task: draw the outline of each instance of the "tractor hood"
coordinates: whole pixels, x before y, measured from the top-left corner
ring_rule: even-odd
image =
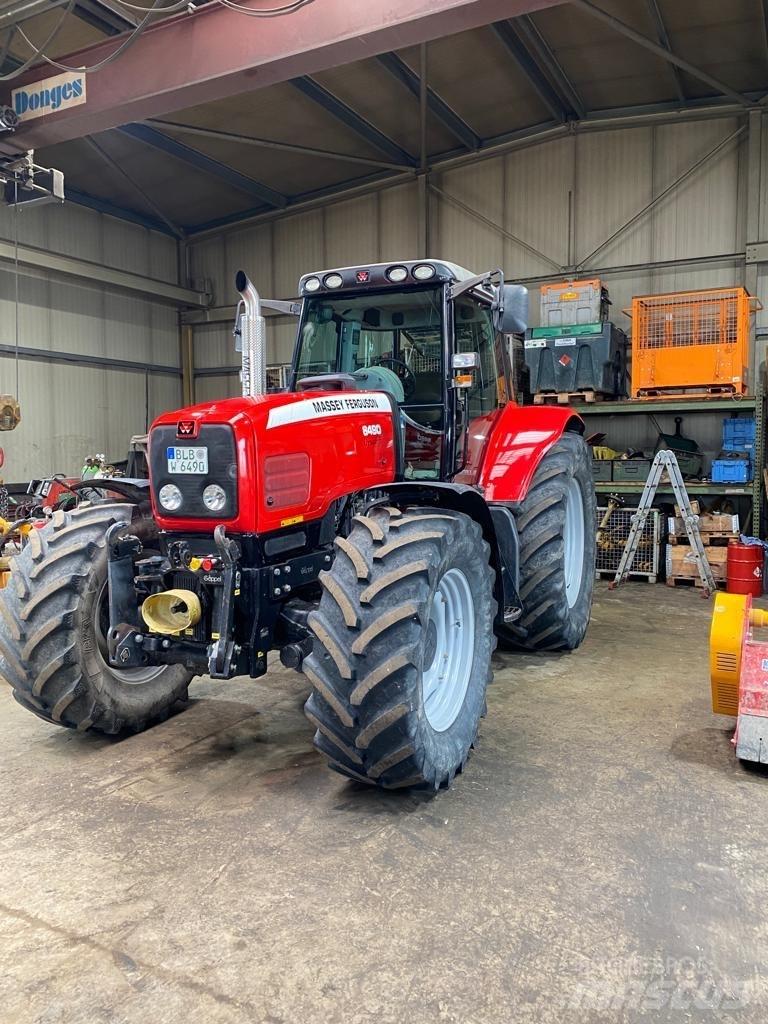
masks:
[[[392,399],[384,392],[318,392],[280,393],[220,400],[161,415],[153,424],[149,437],[150,473],[153,509],[157,522],[166,530],[212,531],[217,523],[224,523],[230,532],[268,532],[322,517],[335,499],[356,491],[390,482],[395,478],[395,410]],[[203,493],[213,483],[224,492],[224,506],[212,511],[205,505]],[[163,494],[171,496],[170,505],[179,500],[177,491],[182,495],[176,508],[163,507]]]

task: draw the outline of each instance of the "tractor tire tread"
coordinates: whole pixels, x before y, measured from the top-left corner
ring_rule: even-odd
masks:
[[[306,704],[306,715],[315,728],[315,745],[333,770],[356,781],[385,788],[417,787],[435,790],[449,783],[456,769],[433,766],[414,738],[421,709],[414,695],[420,676],[422,630],[429,613],[428,600],[440,566],[460,535],[467,537],[486,560],[482,578],[488,589],[489,626],[496,614],[490,553],[478,523],[458,513],[411,508],[404,511],[379,505],[365,515],[353,517],[349,536],[336,538],[337,556],[330,570],[323,575],[321,603],[309,616],[310,627],[317,641],[302,667],[314,689]],[[464,764],[477,729],[474,725],[460,757]],[[491,674],[489,653],[487,675],[481,682],[486,686]],[[494,636],[489,641],[491,652],[495,645]]]
[[[192,673],[170,669],[164,694],[159,676],[156,690],[147,695],[145,711],[119,711],[117,704],[103,695],[99,684],[83,667],[95,648],[92,629],[86,636],[80,605],[92,577],[94,561],[106,558],[106,530],[116,522],[131,523],[137,509],[128,502],[85,503],[67,512],[57,511],[43,528],[30,531],[25,548],[13,559],[10,585],[0,592],[0,620],[6,627],[0,635],[0,675],[12,688],[15,701],[44,721],[83,731],[93,729],[113,736],[127,727],[146,726],[186,692]],[[152,530],[147,521],[138,519],[144,530]]]

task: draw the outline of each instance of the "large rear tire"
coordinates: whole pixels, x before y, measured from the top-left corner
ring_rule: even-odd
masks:
[[[468,759],[485,706],[485,693],[492,676],[491,658],[495,645],[493,623],[496,609],[488,549],[478,524],[463,514],[443,509],[380,509],[356,518],[349,537],[336,539],[338,551],[331,570],[322,575],[323,593],[318,609],[308,619],[317,641],[303,668],[314,689],[304,710],[316,729],[315,744],[335,770],[354,779],[385,788],[421,787],[435,790],[449,784]]]
[[[125,729],[138,730],[163,717],[176,701],[184,697],[193,674],[181,666],[149,667],[145,669],[115,670],[106,662],[106,585],[107,573],[106,530],[115,522],[131,522],[136,507],[126,503],[82,505],[71,512],[55,511],[50,523],[40,530],[32,530],[25,548],[12,562],[10,584],[0,592],[0,675],[11,685],[16,701],[46,721],[81,731],[92,730],[113,735]],[[136,518],[130,528],[146,547],[151,545],[158,532],[152,519]]]
[[[499,638],[503,647],[542,651],[575,649],[583,640],[589,623],[595,574],[596,534],[596,505],[590,453],[585,441],[576,433],[565,433],[545,455],[538,466],[526,497],[514,511],[520,546],[520,594],[524,612],[513,629],[500,629]]]

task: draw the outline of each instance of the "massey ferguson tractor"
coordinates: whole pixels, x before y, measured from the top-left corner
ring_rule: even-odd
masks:
[[[525,329],[527,292],[496,271],[476,276],[448,262],[421,260],[337,269],[304,275],[299,282],[300,304],[261,300],[244,273],[237,274],[243,395],[161,415],[149,432],[149,481],[136,481],[130,500],[109,499],[54,513],[45,528],[32,530],[0,597],[0,670],[20,704],[48,722],[108,734],[141,729],[165,717],[198,674],[220,680],[265,674],[270,650],[287,666],[303,672],[312,690],[305,707],[317,748],[341,775],[384,788],[446,787],[465,765],[484,714],[495,646],[537,651],[574,650],[585,636],[590,615],[595,559],[595,504],[590,457],[581,420],[566,407],[521,407],[512,398],[507,337]],[[263,305],[299,316],[290,389],[266,393]]]

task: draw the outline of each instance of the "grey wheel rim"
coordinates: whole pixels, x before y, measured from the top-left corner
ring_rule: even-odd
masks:
[[[568,607],[572,608],[576,603],[581,589],[585,546],[585,528],[583,503],[581,489],[576,479],[571,479],[569,483],[566,498],[565,521],[563,534],[564,546],[564,568],[566,596]]]
[[[164,672],[167,666],[163,665],[159,666],[153,665],[139,668],[119,669],[110,664],[108,658],[107,638],[104,631],[102,618],[104,607],[108,597],[106,580],[94,605],[93,614],[93,627],[98,655],[103,662],[107,671],[122,682],[133,684],[142,684],[150,681]]]
[[[475,625],[474,602],[468,580],[460,569],[452,568],[441,579],[431,602],[427,634],[435,651],[428,650],[429,664],[425,664],[422,675],[422,695],[425,715],[432,728],[439,733],[447,730],[457,718],[464,703],[472,670],[475,642]]]

